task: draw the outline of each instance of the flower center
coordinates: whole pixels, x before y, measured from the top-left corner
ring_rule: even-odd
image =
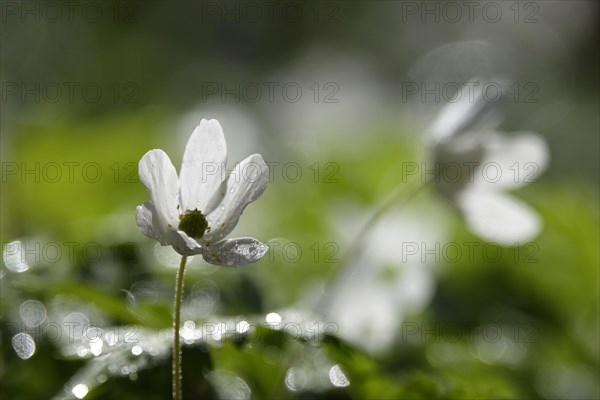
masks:
[[[208,227],[208,223],[205,215],[201,213],[197,208],[193,210],[186,210],[185,213],[179,215],[180,222],[178,228],[184,232],[189,236],[196,239],[201,239]]]

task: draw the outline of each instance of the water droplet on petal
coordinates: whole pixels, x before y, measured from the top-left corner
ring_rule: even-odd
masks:
[[[100,339],[96,339],[98,340],[90,341],[90,351],[94,356],[98,356],[102,354],[103,346],[104,342]]]
[[[36,348],[35,343],[33,339],[30,334],[24,333],[17,333],[12,339],[12,346],[16,353],[21,359],[25,360],[31,357],[35,352]]]
[[[89,354],[89,350],[86,348],[82,346],[79,346],[76,351],[77,355],[81,358],[84,358]]]
[[[113,346],[117,344],[118,342],[118,337],[115,333],[114,331],[109,331],[104,335],[106,341],[109,346]]]
[[[75,397],[79,399],[83,399],[88,393],[89,391],[88,387],[84,384],[79,384],[75,386],[74,386],[71,391]]]
[[[25,253],[23,250],[24,244],[20,241],[13,241],[5,245],[3,251],[3,259],[4,263],[8,270],[14,272],[21,273],[28,270],[30,266],[26,261],[25,257]]]
[[[247,321],[243,320],[241,321],[239,321],[236,325],[236,331],[239,333],[244,333],[248,331],[250,327],[249,323]]]
[[[282,319],[280,315],[276,313],[272,312],[272,313],[267,314],[265,318],[267,323],[268,324],[272,327],[278,327],[281,323]]]
[[[329,373],[329,377],[332,384],[337,387],[346,387],[350,385],[350,382],[344,373],[339,365],[335,365],[330,369]]]
[[[142,354],[143,350],[141,346],[138,345],[134,345],[131,350],[132,354],[138,356]]]

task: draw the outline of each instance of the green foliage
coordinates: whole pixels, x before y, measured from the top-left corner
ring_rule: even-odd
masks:
[[[417,334],[406,342],[399,331],[394,347],[385,354],[373,355],[335,336],[325,336],[322,341],[292,337],[286,332],[261,326],[252,335],[226,339],[218,344],[184,346],[184,393],[193,398],[216,398],[219,394],[215,380],[238,376],[250,387],[253,398],[512,399],[544,397],[557,393],[548,370],[563,368],[567,373],[592,375],[599,370],[598,357],[598,197],[594,187],[554,179],[516,192],[541,214],[546,228],[534,243],[503,249],[500,259],[490,261],[477,252],[475,259],[439,263],[436,295],[424,315],[407,317],[405,323],[423,324],[429,330],[454,324],[472,329],[468,335]],[[157,246],[135,230],[134,207],[145,200],[144,186],[105,175],[95,185],[84,181],[49,183],[9,183],[3,199],[12,211],[3,217],[2,233],[5,240],[46,232],[57,243],[94,241],[100,245],[102,257],[90,257],[79,246],[67,262],[45,262],[21,274],[6,271],[2,281],[2,321],[18,321],[19,304],[28,299],[39,299],[49,307],[57,299],[81,310],[91,307],[107,326],[136,326],[157,330],[170,328],[174,269],[162,266],[154,255]],[[416,147],[409,139],[395,139],[383,130],[359,152],[329,151],[339,170],[336,184],[306,179],[296,184],[273,182],[262,200],[251,206],[244,216],[267,222],[254,234],[266,240],[275,233],[270,252],[260,263],[239,270],[215,269],[196,261],[190,263],[186,277],[186,303],[195,307],[207,307],[202,320],[215,322],[224,316],[264,323],[264,315],[278,309],[310,303],[320,284],[336,271],[348,250],[331,223],[340,199],[365,210],[393,188],[401,177],[402,160],[417,160]],[[112,164],[134,162],[154,143],[147,137],[165,123],[158,115],[89,122],[67,121],[55,127],[23,126],[23,141],[15,144],[15,159],[31,162],[72,161],[83,163],[96,159],[109,169]],[[32,359],[20,360],[12,349],[13,326],[3,324],[0,372],[3,396],[16,399],[46,396],[61,392],[63,384],[90,362],[64,357],[60,343],[40,339]],[[87,398],[166,398],[170,392],[170,358],[158,358],[131,377],[110,377],[91,390]],[[322,374],[325,383],[291,391],[284,383],[291,367]],[[451,240],[483,243],[469,233],[459,216],[452,219]],[[327,371],[338,364],[350,383],[347,387],[334,387],[328,382]],[[502,328],[502,341],[481,341],[482,333],[491,326]],[[213,298],[194,296],[192,289],[197,283],[214,288]],[[128,293],[139,281],[154,283],[152,294]],[[305,252],[300,256],[280,251],[293,240]],[[445,203],[428,193],[418,201],[437,202],[442,209]],[[118,236],[105,235],[116,226],[126,226]],[[121,225],[106,224],[111,218],[121,220]],[[327,242],[334,242],[338,248],[322,248]],[[81,132],[90,132],[83,147]],[[115,209],[123,212],[110,217]]]

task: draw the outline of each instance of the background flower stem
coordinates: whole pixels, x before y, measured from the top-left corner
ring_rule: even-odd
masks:
[[[187,259],[186,255],[182,257],[176,277],[175,299],[174,304],[173,327],[174,340],[172,369],[173,373],[173,396],[174,400],[181,400],[181,382],[182,378],[181,373],[181,356],[180,333],[180,324],[181,300],[183,291],[185,267]]]

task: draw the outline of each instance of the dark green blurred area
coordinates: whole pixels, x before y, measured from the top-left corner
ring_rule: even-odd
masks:
[[[224,2],[99,2],[103,17],[92,23],[78,12],[87,4],[79,1],[71,23],[61,2],[63,17],[56,23],[44,18],[42,2],[2,2],[1,38],[1,133],[2,180],[0,236],[3,245],[18,239],[58,244],[64,253],[55,262],[43,257],[36,267],[19,274],[3,268],[0,276],[2,335],[0,370],[0,396],[9,399],[47,398],[62,393],[65,383],[88,362],[64,356],[57,341],[37,340],[35,354],[25,361],[16,355],[12,343],[21,303],[30,299],[84,309],[94,308],[106,326],[133,324],[154,329],[169,329],[175,269],[167,267],[153,243],[135,227],[135,207],[147,200],[147,193],[137,176],[137,162],[148,149],[163,148],[178,169],[185,142],[195,123],[216,109],[231,151],[244,155],[259,151],[267,161],[299,163],[305,175],[294,183],[277,171],[263,197],[245,211],[239,232],[266,242],[282,239],[297,242],[306,254],[294,263],[276,253],[254,265],[239,270],[215,269],[198,262],[188,266],[186,292],[209,281],[218,289],[219,301],[209,316],[261,316],[278,309],[305,304],[341,264],[315,260],[307,249],[314,243],[339,243],[338,261],[348,252],[331,219],[348,202],[367,212],[399,182],[402,162],[420,160],[420,127],[429,121],[399,99],[415,62],[438,47],[454,41],[487,41],[492,55],[479,65],[463,66],[478,57],[470,49],[462,60],[441,57],[437,69],[456,70],[455,77],[468,77],[472,70],[511,76],[517,82],[536,82],[539,102],[510,104],[502,128],[507,131],[538,131],[549,143],[552,164],[539,181],[515,193],[537,211],[544,221],[544,230],[536,240],[532,263],[528,248],[506,251],[499,260],[479,259],[439,263],[434,298],[424,312],[407,317],[390,350],[377,357],[333,335],[318,343],[286,340],[274,329],[251,344],[228,339],[220,346],[190,346],[183,349],[185,398],[217,398],[220,390],[207,378],[212,371],[230,371],[250,386],[252,398],[528,399],[535,398],[598,398],[600,363],[599,215],[598,22],[598,2],[537,2],[539,24],[515,24],[509,16],[496,25],[477,20],[473,23],[423,22],[406,14],[406,4],[424,5],[420,2],[286,2],[274,7],[274,18],[251,22],[241,13],[248,3],[228,2],[232,14],[223,14]],[[282,100],[250,102],[206,94],[206,82],[237,82],[294,81],[300,75],[308,82],[338,82],[341,114],[333,124],[318,125],[335,106],[312,103],[318,110]],[[111,377],[91,391],[85,398],[169,398],[171,365],[168,357],[138,371],[136,379]],[[337,77],[354,68],[342,56],[334,68],[320,70],[321,62],[310,54],[350,54],[378,85],[384,107],[371,116],[368,96],[357,110],[367,110],[365,115],[343,107],[357,98]],[[286,372],[300,361],[317,369],[322,356],[341,367],[351,385],[293,392],[285,386]],[[464,221],[430,190],[415,199],[447,211],[451,241],[484,243],[468,231]],[[480,342],[465,334],[453,336],[439,331],[453,325],[478,331],[499,326],[512,343]],[[64,91],[58,101],[21,92],[36,85],[58,85]],[[152,283],[155,295],[131,300],[129,294],[138,282]],[[89,101],[80,89],[86,84],[103,89],[97,101]],[[302,11],[298,21],[282,13],[287,4]],[[346,132],[347,126],[361,122],[367,127],[358,134]],[[334,181],[326,182],[326,162],[335,164]],[[71,102],[64,83],[77,85]],[[309,167],[319,161],[319,180]],[[73,253],[65,253],[65,243],[76,243]],[[19,14],[28,3],[33,14]]]

